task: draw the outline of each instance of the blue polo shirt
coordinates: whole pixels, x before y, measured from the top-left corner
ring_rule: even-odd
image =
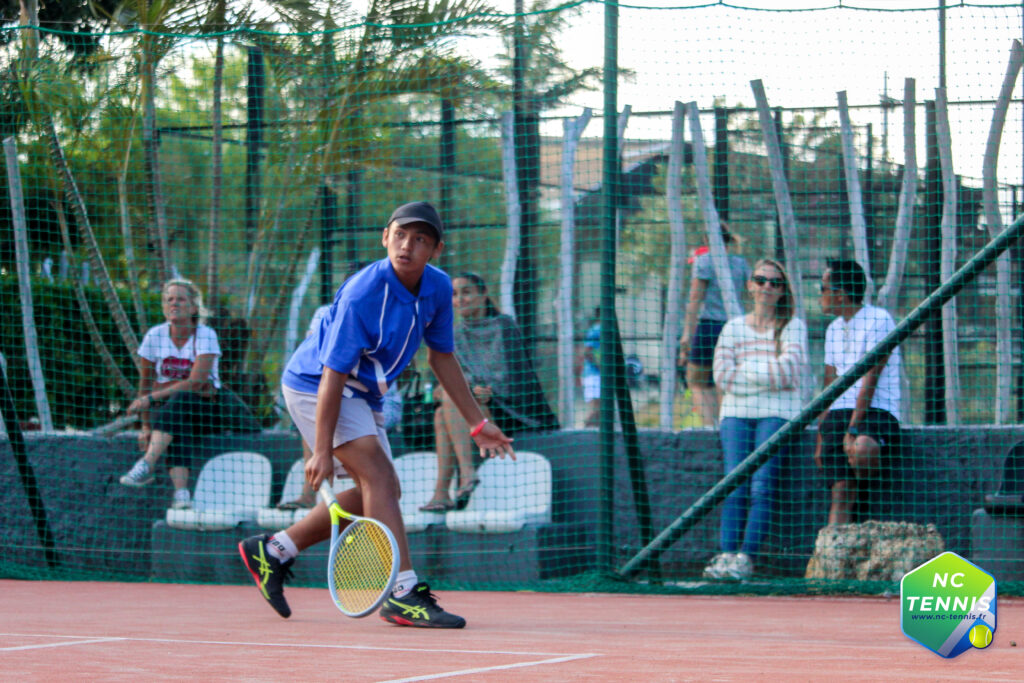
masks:
[[[412,360],[422,340],[432,349],[446,353],[454,351],[453,334],[452,286],[448,274],[428,264],[421,280],[418,295],[413,295],[397,278],[387,258],[371,264],[348,279],[339,289],[328,311],[321,321],[318,329],[301,343],[287,364],[281,382],[292,390],[317,393],[324,366],[349,375],[343,397],[361,397],[376,411],[382,410],[382,398],[389,386]]]

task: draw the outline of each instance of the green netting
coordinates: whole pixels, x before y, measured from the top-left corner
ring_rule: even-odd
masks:
[[[249,582],[235,545],[244,537],[281,530],[305,512],[277,508],[301,496],[302,443],[281,396],[282,371],[319,311],[353,272],[386,257],[381,231],[395,206],[418,199],[434,203],[445,222],[445,246],[432,262],[455,278],[456,352],[492,419],[515,437],[519,461],[473,463],[465,419],[444,417],[440,442],[434,417],[446,409],[424,347],[394,385],[401,402],[388,433],[403,491],[402,509],[414,566],[434,586],[560,590],[835,593],[892,591],[905,572],[946,548],[994,573],[1004,594],[1019,592],[1024,575],[1024,398],[1021,358],[1022,268],[1016,235],[992,245],[1024,203],[1024,113],[1019,78],[1024,17],[1020,3],[813,3],[801,2],[489,5],[469,0],[457,3],[130,5],[84,14],[42,8],[37,19],[5,15],[0,37],[0,127],[7,169],[0,177],[0,348],[6,361],[0,519],[8,549],[0,577]],[[175,438],[155,466],[155,481],[137,489],[120,483],[139,457],[139,424],[128,407],[153,391],[166,400],[172,388],[140,382],[139,343],[169,315],[160,289],[171,278],[187,278],[201,290],[219,346],[218,360],[220,424]],[[856,412],[842,418],[868,438],[851,455],[835,450],[827,473],[814,461],[822,382],[845,369],[953,279],[957,298],[909,326],[873,403],[899,415],[899,439]],[[777,344],[765,320],[779,275],[788,277],[794,320]],[[856,262],[867,277],[865,301],[883,311],[858,328],[861,309],[838,258]],[[326,548],[308,548],[295,566],[297,584],[322,585]],[[775,456],[761,448],[730,479],[722,476],[770,434],[770,416],[792,434]],[[481,281],[505,324],[478,318]],[[716,350],[713,324],[752,314],[727,330]],[[461,498],[464,509],[420,511],[422,505]],[[740,421],[763,432],[736,449]],[[836,471],[848,474],[846,488],[829,486]],[[734,555],[741,551],[753,562],[749,577]],[[719,304],[708,301],[707,288],[724,290]],[[980,257],[987,266],[954,274]],[[452,473],[446,495],[436,473]]]

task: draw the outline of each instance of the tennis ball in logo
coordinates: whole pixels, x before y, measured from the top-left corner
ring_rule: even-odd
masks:
[[[970,643],[976,648],[981,649],[988,647],[992,641],[992,631],[987,625],[980,624],[971,628],[968,635]]]
[[[905,635],[942,657],[951,658],[973,648],[982,648],[991,643],[992,635],[996,628],[996,584],[992,575],[976,565],[952,552],[944,552],[907,573],[901,581],[901,626]]]

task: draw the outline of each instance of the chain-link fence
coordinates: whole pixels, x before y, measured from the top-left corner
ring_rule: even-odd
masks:
[[[1,566],[12,577],[64,574],[205,581],[246,580],[234,544],[247,534],[280,531],[304,516],[310,501],[301,484],[302,443],[285,406],[281,380],[297,346],[351,339],[343,282],[388,256],[381,235],[392,209],[411,200],[431,201],[444,220],[444,246],[430,261],[453,278],[454,346],[478,402],[525,454],[517,463],[475,460],[464,417],[457,417],[423,347],[381,399],[353,375],[355,395],[395,414],[387,432],[404,492],[401,505],[415,564],[439,582],[477,586],[617,586],[590,580],[622,566],[833,378],[840,375],[1011,223],[1024,201],[1024,119],[1018,81],[1024,20],[1020,4],[873,3],[817,9],[798,3],[517,6],[374,2],[363,17],[295,6],[122,8],[117,14],[13,20],[0,36],[0,118],[6,161],[0,216],[0,337],[11,401],[5,408],[3,524],[14,552]],[[1024,569],[1015,451],[1022,411],[1020,251],[1014,242],[997,263],[964,283],[955,300],[913,330],[894,353],[782,451],[625,586],[750,587],[844,590],[864,580],[890,582],[938,547],[956,550],[1014,582]],[[236,475],[217,480],[216,455],[255,452]],[[308,560],[299,580],[319,582],[320,563]]]

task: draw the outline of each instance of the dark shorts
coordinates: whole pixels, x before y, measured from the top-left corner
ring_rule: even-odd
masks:
[[[173,437],[165,456],[167,467],[196,467],[205,459],[199,451],[198,444],[202,437],[210,434],[229,432],[254,432],[260,430],[260,425],[240,398],[228,389],[222,388],[211,399],[192,392],[177,392],[152,412],[151,423],[153,431],[163,431]]]
[[[853,411],[849,409],[831,410],[818,430],[822,440],[821,458],[822,462],[822,473],[829,488],[835,481],[854,480],[855,476],[843,448],[843,442]],[[901,431],[899,422],[890,412],[870,407],[858,427],[859,434],[869,436],[876,440],[881,447],[879,469],[876,475],[880,482],[888,481],[900,454],[902,443]]]
[[[686,362],[706,368],[711,368],[713,364],[714,352],[717,340],[726,322],[700,319],[691,341],[690,350]]]

